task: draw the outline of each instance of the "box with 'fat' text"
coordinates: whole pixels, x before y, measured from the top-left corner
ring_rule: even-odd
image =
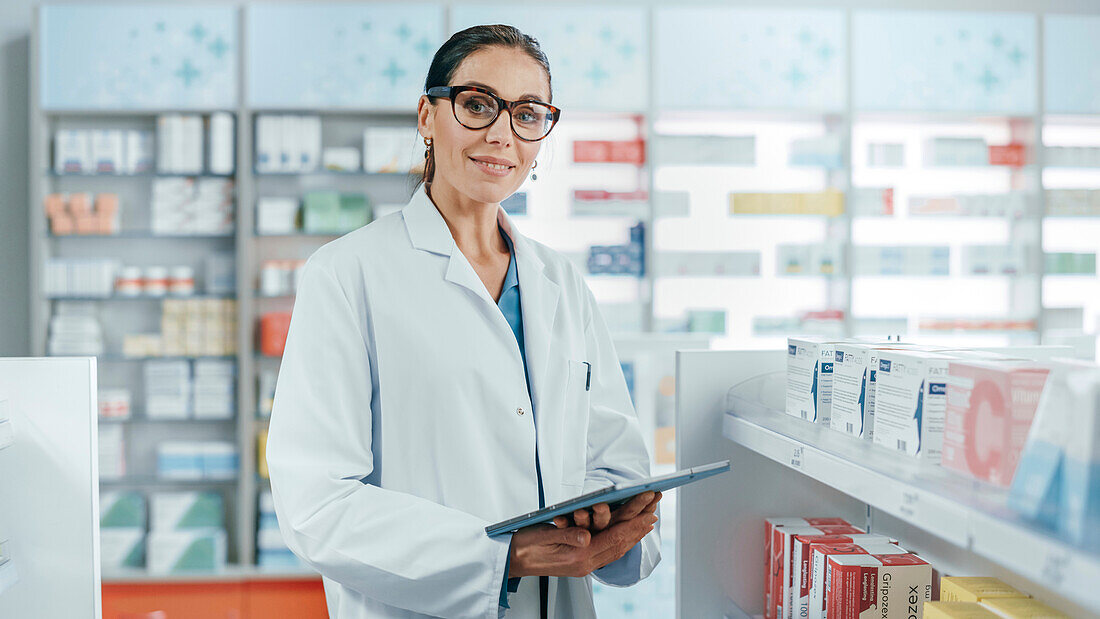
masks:
[[[836,340],[820,337],[788,337],[786,408],[787,414],[809,421],[829,426],[830,418]]]

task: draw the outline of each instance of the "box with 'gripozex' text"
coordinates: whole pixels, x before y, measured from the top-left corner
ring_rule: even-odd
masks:
[[[914,554],[870,555],[830,555],[826,562],[827,619],[922,619],[924,602],[932,599],[932,566]]]
[[[814,535],[798,534],[793,536],[788,570],[790,585],[790,619],[801,619],[807,617],[812,583],[812,560],[811,551],[814,546],[846,544],[857,544],[861,546],[884,546],[897,542],[887,536],[876,534],[836,534]]]
[[[836,340],[820,337],[788,337],[788,346],[786,382],[786,410],[787,414],[809,421],[829,426],[832,397],[832,390]]]
[[[810,548],[811,557],[809,574],[810,584],[810,591],[809,600],[804,613],[805,619],[825,619],[828,611],[828,598],[826,594],[827,558],[833,555],[867,554],[874,555],[909,554],[909,552],[894,543],[886,543],[878,541],[865,542],[859,543],[811,543]]]

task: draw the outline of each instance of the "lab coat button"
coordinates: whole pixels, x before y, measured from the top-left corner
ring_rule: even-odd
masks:
[[[525,410],[521,407],[519,408],[517,408],[517,415],[521,416],[524,415]]]

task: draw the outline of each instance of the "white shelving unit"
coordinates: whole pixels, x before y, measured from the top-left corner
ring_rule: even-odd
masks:
[[[785,379],[783,351],[708,351],[678,353],[677,466],[681,468],[730,457],[733,471],[711,483],[685,487],[679,493],[680,549],[677,562],[679,616],[702,616],[730,612],[731,605],[751,615],[762,607],[763,518],[785,516],[840,516],[859,526],[898,538],[901,545],[927,558],[942,575],[993,575],[1076,617],[1100,615],[1100,598],[1093,589],[1100,580],[1100,551],[1077,547],[1017,517],[1006,505],[1007,491],[794,418],[783,413]]]

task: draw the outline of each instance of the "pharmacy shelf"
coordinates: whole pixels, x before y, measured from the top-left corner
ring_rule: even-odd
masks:
[[[0,451],[10,446],[14,443],[14,433],[12,423],[8,420],[0,421]]]
[[[166,301],[164,300],[231,300],[236,298],[236,294],[194,294],[192,295],[139,296],[122,296],[118,295],[102,296],[74,296],[70,295],[54,296],[46,297],[52,301],[84,301],[107,302]]]
[[[137,362],[153,360],[171,361],[192,360],[237,360],[237,355],[190,355],[168,356],[129,356],[113,353],[102,353],[104,354],[92,355],[102,362]]]
[[[222,174],[206,172],[191,173],[181,172],[160,172],[156,171],[124,173],[92,172],[88,173],[80,172],[59,172],[55,170],[47,170],[46,175],[56,178],[77,178],[81,179],[98,178],[120,179],[125,178],[203,178],[232,179],[236,177],[235,173]]]
[[[49,234],[47,238],[60,240],[67,239],[130,240],[204,240],[208,239],[231,240],[236,238],[235,233],[201,234],[156,234],[151,232],[136,231],[132,232],[123,232],[115,234],[77,234],[59,235]]]
[[[235,485],[239,481],[237,476],[225,479],[179,479],[151,476],[127,476],[119,478],[100,478],[100,486],[125,487],[207,487],[218,487]]]
[[[257,178],[276,177],[326,176],[336,176],[380,178],[400,178],[404,179],[417,178],[409,174],[394,172],[371,172],[360,170],[328,170],[323,169],[319,170],[292,172],[253,172]]]
[[[320,580],[320,575],[313,571],[305,569],[299,571],[291,570],[267,570],[254,566],[234,565],[227,566],[225,570],[214,572],[193,572],[166,574],[152,573],[144,569],[115,569],[104,571],[102,578],[103,584],[149,583],[160,582],[166,583],[241,582],[259,580],[267,581],[276,580]]]
[[[787,467],[928,532],[964,550],[968,550],[1047,587],[1094,612],[1100,613],[1100,599],[1093,590],[1100,581],[1100,554],[1075,547],[1021,520],[1007,508],[1007,491],[965,477],[942,468],[793,417],[752,399],[729,395],[729,411],[722,420],[724,437]]]
[[[217,425],[222,424],[226,425],[233,424],[237,422],[236,416],[229,418],[208,419],[202,418],[161,418],[149,417],[139,414],[133,414],[129,417],[120,418],[106,417],[99,417],[97,421],[101,424],[167,424],[190,425]]]

